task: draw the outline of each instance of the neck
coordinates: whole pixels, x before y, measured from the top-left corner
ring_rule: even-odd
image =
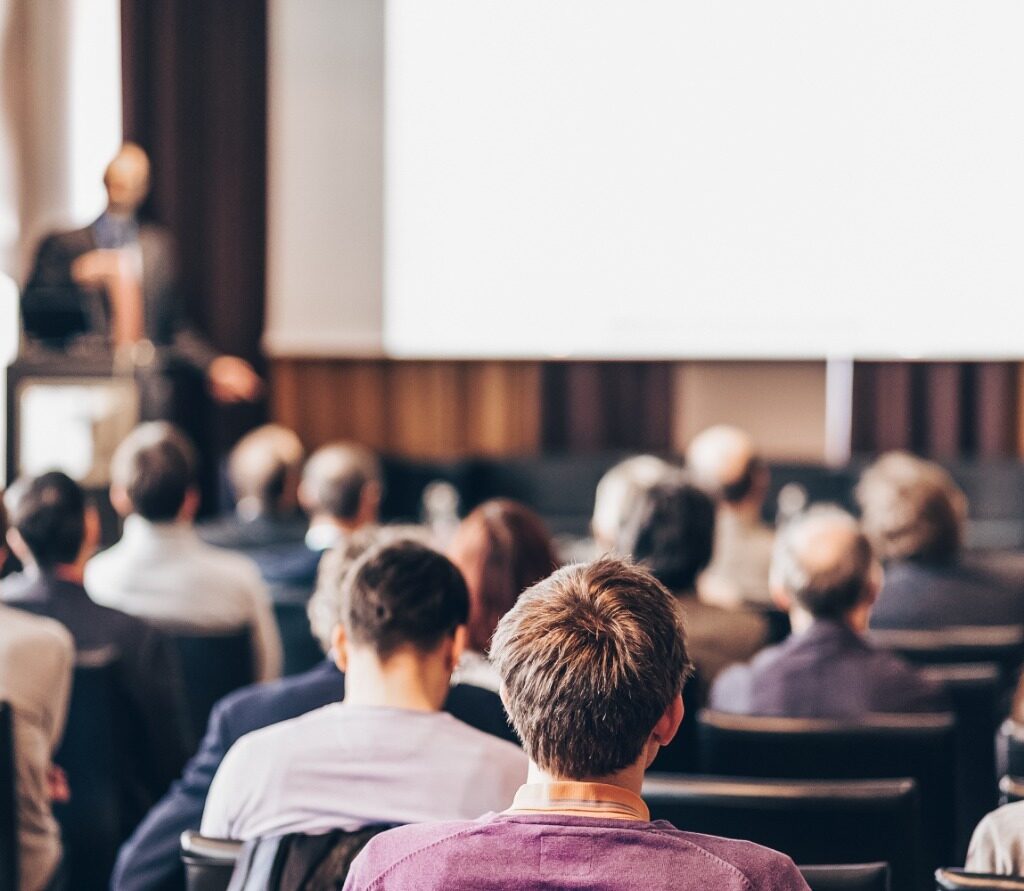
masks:
[[[84,562],[77,562],[73,564],[61,564],[54,567],[52,571],[53,576],[63,581],[79,585],[84,584]]]
[[[572,778],[561,776],[556,773],[546,771],[531,761],[529,767],[527,782],[531,784],[548,784],[566,782],[574,782],[597,783],[621,788],[641,797],[644,774],[640,761],[622,770],[610,775],[594,777]]]
[[[870,604],[860,604],[837,621],[859,634],[863,634],[867,631],[870,614]],[[789,612],[791,629],[794,634],[799,634],[807,631],[816,620],[814,616],[806,610],[800,607],[793,607]]]
[[[759,498],[748,498],[742,501],[734,503],[727,503],[723,502],[721,509],[728,513],[730,513],[740,519],[750,522],[755,522],[760,519],[761,509],[761,499]]]
[[[374,651],[353,652],[350,648],[344,669],[346,677],[345,702],[353,705],[398,708],[428,712],[439,711],[447,697],[450,681],[450,672],[439,658],[430,654],[422,654],[408,648],[397,652],[382,662]]]

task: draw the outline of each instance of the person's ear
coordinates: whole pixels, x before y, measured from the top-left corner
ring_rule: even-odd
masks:
[[[669,745],[675,737],[683,720],[685,709],[682,698],[682,693],[675,696],[652,730],[649,737],[645,770],[653,762],[660,748]]]
[[[119,516],[123,518],[128,516],[132,513],[134,508],[126,490],[123,486],[117,485],[111,485],[109,493],[111,504]]]
[[[331,637],[331,643],[332,647],[331,654],[334,660],[336,667],[343,673],[347,671],[348,661],[348,639],[343,624],[339,623],[333,629]]]
[[[176,519],[180,522],[190,522],[194,519],[198,512],[201,496],[198,488],[194,486],[190,486],[186,491],[182,504]]]

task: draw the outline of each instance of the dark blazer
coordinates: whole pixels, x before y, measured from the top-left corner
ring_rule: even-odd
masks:
[[[871,617],[871,627],[882,629],[935,629],[950,626],[977,625],[1007,625],[1024,624],[1024,593],[1006,586],[1003,581],[979,568],[959,562],[944,564],[929,564],[909,560],[889,563],[886,567],[884,585]]]
[[[939,684],[925,680],[909,665],[895,655],[876,649],[846,625],[834,621],[818,620],[809,629],[759,653],[750,663],[727,668],[712,686],[709,705],[714,710],[748,715],[805,718],[857,719],[872,712],[938,712],[949,708],[944,692]]]
[[[201,523],[195,528],[202,541],[218,547],[245,552],[258,551],[264,548],[302,544],[309,522],[302,515],[292,515],[284,517],[263,515],[248,521],[242,520],[233,514]]]
[[[182,777],[148,815],[121,849],[111,883],[112,891],[158,891],[183,888],[183,876],[179,860],[179,837],[183,831],[199,829],[206,797],[217,769],[231,745],[246,733],[294,717],[344,698],[344,675],[327,659],[303,674],[264,684],[257,684],[232,693],[220,701],[212,710],[207,731],[197,753],[186,766]],[[508,725],[499,698],[493,692],[466,685],[452,687],[446,707],[454,716],[480,729],[517,742]]]
[[[218,353],[186,323],[181,302],[177,293],[177,264],[174,240],[165,227],[143,222],[139,228],[138,241],[142,256],[143,272],[142,281],[144,328],[146,336],[160,350],[161,362],[189,366],[204,372]],[[28,318],[43,309],[50,294],[62,292],[81,306],[85,317],[86,333],[106,337],[111,327],[111,308],[104,290],[80,288],[72,279],[71,268],[75,259],[98,247],[93,223],[81,229],[51,235],[44,239],[38,250],[32,273],[22,295],[23,314]]]
[[[17,586],[5,585],[2,592],[5,602],[12,606],[55,619],[65,626],[74,637],[77,660],[116,661],[123,699],[135,714],[127,716],[126,726],[135,738],[125,741],[131,761],[126,767],[125,784],[130,806],[142,801],[147,805],[157,799],[179,773],[188,755],[188,742],[184,729],[184,706],[179,662],[168,638],[143,620],[92,602],[82,586],[42,573]]]

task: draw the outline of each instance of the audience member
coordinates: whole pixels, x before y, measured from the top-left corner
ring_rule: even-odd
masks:
[[[279,676],[281,665],[281,643],[266,589],[255,564],[246,557],[205,544],[197,537],[193,523],[199,500],[195,472],[195,456],[191,445],[179,430],[163,422],[142,424],[120,444],[114,455],[111,470],[111,502],[125,521],[121,541],[89,561],[85,574],[85,585],[94,601],[184,632],[226,632],[247,628],[252,632],[255,677],[265,680]]]
[[[633,513],[635,503],[646,489],[676,472],[677,468],[662,459],[652,455],[637,455],[624,460],[614,466],[603,475],[595,490],[595,500],[591,523],[591,532],[599,554],[613,553],[620,540],[622,526]]]
[[[985,816],[975,829],[970,842],[965,866],[968,871],[982,874],[1024,876],[1024,802],[1016,802],[1001,807]]]
[[[458,682],[471,684],[498,692],[499,680],[486,655],[492,634],[502,616],[510,609],[521,592],[547,576],[558,565],[550,536],[541,518],[526,506],[510,499],[493,499],[480,505],[463,520],[448,548],[449,557],[466,578],[470,599],[467,649],[463,652],[456,675]]]
[[[122,775],[124,801],[131,811],[143,808],[164,790],[179,771],[188,754],[183,727],[184,713],[178,663],[166,638],[142,620],[92,602],[83,586],[84,568],[99,539],[99,516],[88,504],[80,487],[63,473],[53,472],[15,484],[8,537],[14,552],[38,568],[34,581],[7,602],[21,609],[57,620],[72,634],[79,662],[113,661],[117,668],[120,698],[129,710],[123,725],[130,729]]]
[[[346,673],[345,701],[246,735],[231,748],[213,780],[202,821],[203,834],[246,839],[290,833],[317,833],[336,828],[354,830],[370,824],[395,824],[437,819],[470,818],[507,805],[526,772],[526,759],[517,747],[479,731],[439,711],[448,695],[451,675],[464,646],[469,603],[464,579],[449,560],[421,544],[404,542],[371,549],[347,573],[342,590],[342,623],[335,629],[333,643],[340,668]]]
[[[671,741],[684,715],[681,692],[689,666],[680,613],[672,595],[648,572],[607,557],[591,564],[566,567],[527,591],[500,622],[492,646],[492,658],[502,678],[503,695],[530,759],[529,782],[517,792],[511,809],[473,821],[400,827],[373,838],[356,860],[345,884],[347,891],[370,889],[533,889],[543,887],[587,887],[610,891],[712,889],[718,891],[807,889],[789,858],[753,844],[680,831],[665,821],[652,822],[640,796],[644,773],[660,748]]]
[[[37,891],[49,887],[61,860],[61,834],[52,812],[51,801],[66,799],[66,780],[51,760],[62,735],[67,712],[74,659],[74,644],[68,631],[56,621],[7,606],[0,606],[0,701],[10,705],[13,715],[15,774],[15,798],[21,891]],[[6,560],[6,514],[0,503],[0,566]]]
[[[296,432],[277,424],[266,424],[251,431],[240,439],[230,453],[227,464],[228,479],[235,502],[235,509],[230,516],[203,523],[196,528],[200,537],[209,544],[230,549],[245,551],[268,546],[301,542],[306,530],[306,522],[299,509],[297,490],[305,451]]]
[[[770,482],[768,468],[759,456],[749,435],[734,426],[718,425],[703,431],[692,440],[686,454],[686,465],[693,481],[715,499],[717,506],[713,557],[698,586],[701,599],[726,607],[735,607],[745,603],[769,604],[768,577],[774,532],[760,517]]]
[[[696,580],[711,560],[715,522],[715,508],[709,496],[688,482],[682,471],[675,471],[653,486],[640,490],[633,499],[632,513],[622,525],[615,551],[622,556],[630,556],[650,570],[658,580],[676,594],[686,617],[690,650],[701,677],[708,683],[728,664],[747,660],[764,645],[768,629],[763,616],[740,610],[728,610],[700,602],[695,595]]]
[[[941,687],[928,681],[896,655],[874,649],[863,637],[881,583],[882,571],[855,519],[837,508],[817,507],[787,523],[776,542],[771,573],[772,592],[778,606],[789,612],[793,635],[781,644],[761,651],[749,665],[733,666],[722,673],[711,690],[710,706],[717,710],[744,714],[792,717],[857,719],[873,712],[934,712],[949,707]]]
[[[966,500],[947,472],[939,466],[906,453],[896,452],[884,455],[863,472],[856,493],[861,509],[864,530],[886,568],[884,586],[872,616],[872,627],[933,629],[949,626],[1024,624],[1024,598],[980,569],[964,565],[961,559]]]
[[[381,492],[381,472],[378,459],[373,453],[359,445],[348,443],[334,443],[318,449],[304,465],[298,490],[300,505],[309,518],[308,528],[302,541],[287,545],[266,547],[249,552],[258,565],[275,602],[306,603],[314,586],[321,555],[329,549],[341,546],[354,531],[377,524]]]

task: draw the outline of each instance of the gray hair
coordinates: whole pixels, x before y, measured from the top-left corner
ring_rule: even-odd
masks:
[[[621,461],[606,472],[597,485],[591,527],[594,537],[604,546],[611,547],[620,539],[624,528],[635,513],[639,503],[648,489],[679,472],[677,468],[660,458],[652,455],[637,455]]]
[[[371,483],[380,486],[382,475],[380,461],[372,451],[360,445],[352,443],[334,443],[319,448],[307,461],[302,473],[302,490],[304,494],[304,506],[310,513],[322,512],[341,520],[353,520],[358,515],[366,486]]]
[[[782,527],[776,538],[771,568],[771,585],[785,592],[815,618],[840,618],[860,603],[868,591],[875,562],[870,544],[854,517],[837,507],[830,505],[818,505],[797,516]]]

